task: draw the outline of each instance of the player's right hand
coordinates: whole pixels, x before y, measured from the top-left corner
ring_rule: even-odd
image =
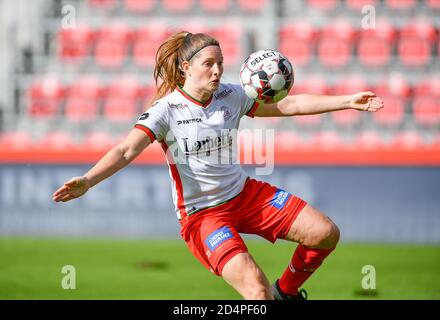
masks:
[[[61,187],[53,193],[52,197],[53,201],[58,202],[65,202],[79,197],[86,193],[90,187],[90,184],[87,178],[83,177],[74,177],[68,181]]]

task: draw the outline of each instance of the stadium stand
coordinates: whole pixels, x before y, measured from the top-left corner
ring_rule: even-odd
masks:
[[[317,48],[319,59],[322,65],[329,68],[339,68],[349,64],[352,55],[353,45],[353,41],[355,33],[353,26],[349,21],[343,20],[337,20],[325,26],[321,31],[318,43],[318,48]]]
[[[398,51],[400,60],[405,66],[412,67],[424,67],[431,61],[433,45],[436,35],[435,27],[428,21],[415,21],[409,23],[401,28],[399,34]]]
[[[237,0],[238,8],[240,10],[248,14],[253,14],[257,13],[262,12],[267,4],[268,0]]]
[[[136,13],[145,13],[150,11],[153,10],[156,4],[156,0],[124,0],[124,5],[127,10]]]
[[[200,5],[202,9],[209,13],[221,13],[225,11],[229,8],[230,4],[230,0],[218,0],[214,1],[206,0],[200,0]]]
[[[392,53],[396,35],[395,28],[386,20],[382,19],[376,22],[376,28],[366,29],[361,29],[359,33],[359,37],[357,41],[357,52],[359,61],[367,68],[370,67],[385,67],[390,61],[392,57]]]
[[[237,83],[240,64],[249,53],[264,48],[275,48],[287,56],[295,67],[295,83],[290,93],[345,94],[357,91],[372,90],[385,101],[386,108],[380,112],[369,115],[349,110],[327,115],[296,117],[291,120],[267,119],[258,123],[277,128],[297,142],[308,134],[311,138],[300,142],[322,147],[329,141],[335,146],[351,143],[366,148],[377,147],[435,145],[440,127],[440,44],[438,14],[440,2],[436,0],[419,1],[367,0],[299,0],[294,4],[286,0],[269,1],[265,0],[83,0],[42,0],[40,23],[33,25],[35,31],[30,44],[19,47],[20,59],[10,60],[14,67],[8,77],[15,92],[2,101],[0,139],[2,147],[17,145],[61,148],[51,143],[54,139],[88,147],[102,145],[108,146],[113,140],[112,136],[126,132],[140,113],[148,107],[154,90],[152,73],[157,47],[173,32],[181,29],[210,33],[220,41],[225,58],[225,81]],[[64,28],[62,10],[53,10],[70,4],[77,9],[78,22],[75,28]],[[365,29],[360,24],[362,7],[376,6],[377,12],[375,28]],[[33,123],[43,124],[37,136],[49,136],[46,140],[34,139],[39,127]],[[62,130],[67,134],[74,132],[79,135],[69,142]],[[348,129],[350,140],[344,139]]]
[[[337,8],[339,1],[337,0],[308,0],[307,3],[311,8],[320,10],[327,11],[333,10]]]
[[[32,117],[37,118],[54,118],[59,112],[60,104],[63,98],[64,94],[64,90],[62,86],[56,77],[49,76],[42,79],[37,78],[34,82],[30,87],[29,92],[29,105],[28,112]]]
[[[300,21],[288,24],[280,27],[279,34],[279,50],[296,66],[303,66],[309,64],[313,54],[313,51],[316,39],[316,32],[312,24],[305,21]]]
[[[75,83],[71,84],[67,94],[67,99],[64,113],[67,120],[74,121],[93,121],[97,118],[99,109],[99,103],[102,96],[102,88],[99,79],[93,76],[85,76],[78,79]]]

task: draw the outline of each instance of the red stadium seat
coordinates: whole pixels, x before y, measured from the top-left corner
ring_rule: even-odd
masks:
[[[70,121],[81,122],[92,121],[96,119],[98,112],[98,108],[99,106],[97,101],[89,100],[73,99],[69,99],[66,104],[65,109],[65,117]]]
[[[9,131],[7,132],[2,132],[0,135],[0,150],[11,150],[9,149],[18,150],[28,150],[32,148],[33,144],[33,140],[30,134],[26,131]]]
[[[231,23],[229,24],[225,24],[212,30],[212,34],[220,43],[225,60],[225,65],[233,65],[241,62],[242,56],[243,55],[241,42],[242,38],[242,28],[240,24],[235,24]]]
[[[361,131],[355,139],[354,143],[357,148],[368,149],[377,149],[383,146],[383,141],[381,137],[377,131]]]
[[[440,74],[435,74],[430,77],[425,77],[422,81],[415,85],[414,90],[415,94],[418,96],[434,96],[440,98]]]
[[[52,150],[69,150],[71,151],[77,149],[77,144],[73,138],[72,138],[71,134],[65,131],[52,131],[47,133],[44,137],[35,144],[37,148]]]
[[[267,1],[268,0],[237,0],[237,2],[239,9],[248,13],[257,13],[264,9],[266,5]]]
[[[398,44],[398,51],[400,59],[404,65],[411,67],[419,67],[427,65],[429,63],[431,56],[431,46],[429,42],[424,39],[418,38],[401,38]]]
[[[100,98],[102,94],[102,87],[100,81],[97,77],[89,75],[91,76],[84,76],[80,78],[69,87],[68,93],[69,99],[87,99],[96,100]]]
[[[396,148],[415,149],[419,149],[424,147],[424,142],[422,138],[418,132],[416,131],[404,131],[402,132],[397,132],[394,136],[391,141],[391,146]]]
[[[105,150],[111,148],[115,143],[109,133],[105,131],[92,131],[87,134],[83,140],[81,144],[82,147],[87,150]]]
[[[333,120],[338,126],[345,127],[352,127],[360,123],[360,121],[363,113],[358,110],[348,109],[347,110],[343,110],[336,112],[331,113],[331,116]]]
[[[359,11],[365,6],[370,5],[370,6],[374,6],[377,4],[377,0],[346,0],[345,3],[346,6],[352,10]]]
[[[89,5],[98,9],[102,9],[106,10],[114,8],[117,2],[116,0],[88,0],[88,3]]]
[[[203,23],[199,21],[190,21],[179,25],[179,26],[177,30],[174,31],[177,32],[183,30],[187,30],[194,34],[196,33],[200,33],[211,34],[212,30],[211,29],[207,23]],[[239,26],[236,27],[239,28]],[[219,44],[222,45],[222,43]]]
[[[347,65],[350,61],[353,44],[354,30],[350,22],[343,20],[339,20],[324,27],[319,38],[317,50],[320,61],[325,66],[331,68],[338,68]]]
[[[357,92],[368,91],[369,89],[369,85],[366,81],[361,75],[357,74],[353,74],[351,75],[347,75],[343,77],[341,81],[340,81],[334,85],[331,91],[334,95],[343,95],[352,94]]]
[[[318,131],[312,135],[312,137],[308,143],[312,148],[325,149],[335,149],[340,148],[345,146],[346,144],[343,139],[339,136],[337,132],[331,131]]]
[[[161,0],[162,4],[164,8],[168,11],[173,12],[185,12],[190,10],[193,6],[193,0]]]
[[[140,94],[140,88],[138,82],[136,78],[131,76],[124,76],[112,82],[108,89],[107,98],[113,98],[115,97],[123,99],[137,99]]]
[[[435,126],[440,124],[440,101],[439,97],[429,96],[416,96],[413,101],[413,114],[415,122],[423,126]]]
[[[285,25],[280,28],[279,35],[279,51],[289,59],[294,66],[303,66],[308,64],[312,55],[316,36],[316,33],[313,26],[306,22],[297,22],[297,23]]]
[[[389,61],[392,54],[392,49],[394,44],[396,32],[393,26],[385,20],[378,20],[376,23],[376,27],[371,29],[362,29],[360,32],[357,45],[357,50],[358,58],[363,65],[367,67],[382,67],[388,64]]]
[[[432,42],[434,41],[436,32],[434,26],[428,21],[414,21],[401,28],[399,34],[399,40],[397,49],[401,62],[408,67],[419,67],[427,65],[431,61]]]
[[[74,29],[61,29],[58,33],[57,37],[58,49],[58,55],[64,62],[71,63],[78,63],[88,56],[90,51],[90,47],[93,41],[93,32],[86,26],[79,26]]]
[[[100,82],[97,78],[90,76],[86,76],[81,78],[70,87],[64,113],[66,118],[71,121],[92,121],[96,119],[99,110],[99,103],[102,94],[102,90]]]
[[[205,11],[212,13],[221,13],[225,11],[229,8],[230,4],[230,0],[214,0],[216,1],[208,0],[199,0],[201,8]]]
[[[385,4],[391,9],[400,10],[407,10],[412,9],[414,8],[416,4],[416,0],[385,0]]]
[[[440,0],[426,0],[425,3],[430,9],[439,10],[440,10]]]
[[[307,2],[308,6],[309,6],[314,9],[329,11],[336,9],[336,8],[338,5],[338,0],[308,0]]]
[[[275,133],[275,142],[277,150],[296,150],[304,146],[304,142],[303,141],[298,135],[298,134],[292,131],[278,131],[278,129]]]
[[[152,99],[156,91],[156,86],[154,85],[148,85],[140,84],[139,87],[139,96],[141,100],[141,109],[140,111],[142,112],[150,107],[151,103],[151,99]]]
[[[133,46],[133,59],[136,64],[141,67],[151,67],[155,65],[155,59],[156,53],[159,47],[163,42],[169,35],[164,25],[148,25],[139,29],[135,34],[135,38]]]
[[[156,4],[156,0],[124,0],[124,3],[125,7],[128,11],[137,12],[143,12],[141,13],[147,12],[152,10]]]
[[[113,122],[127,122],[134,121],[139,114],[137,106],[137,100],[129,100],[114,98],[110,98],[105,101],[104,108],[104,116],[106,120]]]
[[[104,104],[104,117],[108,120],[115,122],[125,122],[132,121],[139,114],[137,106],[140,90],[138,83],[135,78],[125,77],[115,81],[110,85],[105,103]]]
[[[292,86],[291,94],[299,94],[303,93],[318,94],[324,94],[322,95],[328,94],[330,90],[329,86],[326,81],[322,76],[318,75],[310,75],[305,78],[300,80]]]
[[[320,126],[323,120],[324,116],[321,114],[316,114],[314,115],[301,115],[295,116],[291,118],[296,124],[302,127],[313,127]]]
[[[383,96],[387,96],[391,95],[400,96],[404,98],[408,98],[411,94],[411,88],[408,82],[405,77],[400,73],[391,73],[387,79],[384,79],[376,84],[373,89],[373,92],[379,97]]]
[[[403,96],[389,95],[380,96],[384,103],[384,108],[380,112],[376,112],[372,113],[372,117],[376,123],[382,126],[388,127],[392,127],[399,126],[402,122],[404,118],[405,114],[405,108],[406,100]]]
[[[124,25],[118,25],[114,24],[116,25],[111,25],[100,30],[97,42],[95,48],[95,57],[97,64],[104,68],[109,68],[109,69],[121,67],[125,60],[129,42],[131,38],[131,34],[129,29]]]
[[[64,96],[64,89],[56,77],[48,76],[44,78],[36,80],[30,87],[28,93],[28,97],[29,101],[28,110],[29,115],[35,118],[42,118],[46,119],[53,118],[58,114],[60,105]]]

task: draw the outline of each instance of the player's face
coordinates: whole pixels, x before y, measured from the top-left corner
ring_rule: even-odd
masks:
[[[191,80],[192,85],[196,86],[200,89],[205,90],[211,93],[218,89],[223,71],[223,58],[221,50],[218,46],[208,46],[200,51],[192,60],[188,69]]]

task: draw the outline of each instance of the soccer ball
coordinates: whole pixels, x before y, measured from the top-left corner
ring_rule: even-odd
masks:
[[[287,96],[294,82],[294,74],[292,66],[288,59],[278,52],[270,49],[255,51],[244,62],[240,71],[240,83],[247,96],[255,100],[260,103],[274,103],[278,102]]]

